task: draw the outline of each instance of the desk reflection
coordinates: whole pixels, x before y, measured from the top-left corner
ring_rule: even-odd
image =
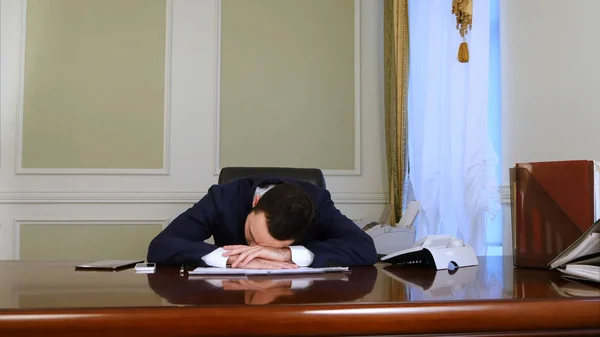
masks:
[[[151,307],[185,305],[230,305],[352,303],[387,303],[474,300],[478,301],[499,300],[524,300],[568,298],[600,298],[600,284],[587,284],[565,279],[560,272],[529,268],[513,268],[512,257],[481,257],[479,266],[460,269],[455,274],[428,268],[392,266],[380,264],[370,267],[351,268],[350,274],[300,275],[283,279],[282,275],[254,276],[246,279],[233,276],[224,278],[203,278],[180,276],[178,267],[159,267],[155,274],[138,274],[133,270],[107,272],[75,271],[73,265],[86,261],[0,261],[0,310],[60,308],[114,308]]]
[[[479,257],[479,265],[459,268],[452,272],[445,270],[437,270],[433,268],[427,268],[420,266],[401,266],[387,265],[382,269],[382,273],[407,287],[407,293],[411,302],[420,301],[431,301],[482,300],[513,299],[513,282],[512,277],[513,271],[512,262],[509,258],[495,257]],[[548,275],[548,271],[543,271],[544,275]]]
[[[438,270],[430,268],[411,267],[401,266],[387,266],[382,269],[383,273],[396,280],[405,284],[412,290],[417,290],[419,292],[411,291],[411,300],[420,293],[426,298],[431,299],[453,299],[457,298],[464,299],[463,293],[466,288],[476,283],[477,278],[478,266],[463,267],[451,272],[448,270]]]
[[[223,305],[244,304],[248,305],[287,304],[334,303],[357,301],[371,292],[377,279],[377,268],[372,266],[357,268],[348,273],[330,273],[318,275],[305,275],[253,276],[243,277],[230,275],[224,276],[200,276],[196,275],[184,276],[173,270],[167,270],[147,275],[149,286],[154,292],[173,305]]]
[[[498,335],[556,336],[560,335],[599,336],[598,317],[600,285],[581,285],[565,280],[559,272],[540,269],[512,268],[512,258],[481,257],[478,267],[459,268],[455,273],[427,268],[393,266],[380,264],[372,267],[352,268],[349,274],[301,275],[273,275],[242,277],[180,276],[178,267],[158,267],[155,274],[139,274],[132,270],[113,272],[82,272],[73,270],[74,261],[0,261],[0,330],[10,335],[37,335],[43,330],[47,335],[60,336],[69,334],[127,336],[138,334],[149,336],[169,335],[190,336],[201,332],[207,335],[239,335],[240,328],[248,335],[283,336],[292,332],[296,335],[324,334],[339,335],[471,335],[484,336]]]

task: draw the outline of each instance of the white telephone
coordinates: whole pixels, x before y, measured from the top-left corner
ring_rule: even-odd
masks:
[[[364,227],[363,230],[372,237],[377,251],[378,255],[383,256],[411,247],[414,243],[416,233],[413,227],[414,221],[419,211],[420,205],[419,201],[413,201],[408,204],[404,214],[396,226],[391,226],[384,223],[390,211],[384,212],[378,222],[374,222]]]
[[[478,259],[472,247],[466,244],[461,240],[450,235],[430,235],[416,242],[412,247],[389,254],[381,258],[381,261],[391,263],[397,265],[413,265],[434,266],[437,270],[448,269],[452,270],[461,267],[478,265]]]

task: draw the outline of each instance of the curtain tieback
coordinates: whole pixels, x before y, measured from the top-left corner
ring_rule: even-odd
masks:
[[[468,45],[466,39],[468,32],[472,27],[472,0],[453,0],[452,7],[452,14],[455,14],[456,18],[456,28],[459,32],[463,40],[464,41],[460,44],[457,57],[459,62],[464,63],[469,62],[469,52]]]

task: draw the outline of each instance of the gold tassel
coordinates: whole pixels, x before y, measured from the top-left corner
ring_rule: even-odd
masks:
[[[472,27],[472,12],[473,0],[453,0],[452,9],[452,14],[456,14],[456,28],[459,32],[461,37],[463,38],[463,42],[460,44],[458,52],[458,62],[465,63],[469,62],[469,53],[468,46],[466,40],[466,36]]]
[[[468,45],[466,41],[465,41],[460,44],[458,52],[458,61],[462,63],[467,63],[469,60],[469,52]]]

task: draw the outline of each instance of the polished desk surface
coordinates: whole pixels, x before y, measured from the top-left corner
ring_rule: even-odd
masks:
[[[206,278],[180,273],[179,268],[159,267],[154,274],[137,274],[131,269],[114,272],[75,271],[73,266],[81,261],[56,262],[0,261],[0,331],[11,331],[12,335],[41,332],[47,336],[83,333],[87,335],[162,335],[177,336],[210,335],[348,335],[434,334],[457,335],[472,333],[488,336],[502,332],[506,335],[522,335],[526,332],[543,331],[545,336],[580,335],[600,335],[600,286],[567,281],[556,271],[513,268],[511,257],[482,257],[478,266],[458,269],[455,273],[418,268],[383,265],[353,268],[350,273],[302,276],[210,277]]]

